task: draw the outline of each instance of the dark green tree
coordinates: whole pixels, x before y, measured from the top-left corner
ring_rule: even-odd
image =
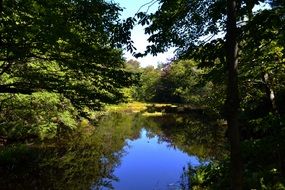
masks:
[[[135,78],[133,74],[124,70],[124,61],[122,57],[122,50],[115,47],[121,47],[123,43],[127,44],[130,40],[130,35],[129,30],[131,25],[127,21],[123,22],[119,20],[119,13],[121,10],[115,3],[108,3],[102,0],[91,0],[93,1],[81,0],[72,1],[66,0],[45,1],[39,0],[21,0],[17,1],[9,0],[1,0],[0,3],[0,79],[0,93],[13,93],[30,94],[34,92],[43,91],[53,92],[62,94],[67,98],[78,108],[82,108],[86,105],[96,110],[103,102],[113,103],[119,101],[122,96],[120,88],[131,85]]]

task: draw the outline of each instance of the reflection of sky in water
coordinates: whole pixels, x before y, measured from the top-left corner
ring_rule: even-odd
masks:
[[[164,142],[158,142],[158,137],[156,136],[150,139],[147,136],[147,131],[143,128],[139,139],[132,141],[128,141],[128,146],[124,147],[127,153],[121,160],[121,165],[115,170],[114,175],[119,178],[119,182],[113,182],[113,187],[117,190],[158,190],[175,189],[173,184],[176,184],[179,180],[183,170],[183,167],[186,167],[189,162],[193,166],[200,165],[198,158],[193,156],[189,156],[177,149],[170,147],[168,143]]]

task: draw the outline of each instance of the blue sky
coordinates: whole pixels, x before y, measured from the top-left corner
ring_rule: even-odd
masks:
[[[113,2],[119,3],[120,7],[125,8],[123,14],[122,12],[122,17],[124,18],[132,16],[141,8],[140,12],[141,11],[146,11],[148,9],[148,5],[151,5],[149,9],[149,12],[154,12],[158,7],[158,3],[153,4],[152,5],[151,0],[113,0]],[[142,6],[146,4],[147,4],[146,6],[142,7]]]
[[[147,3],[151,2],[151,0],[113,0],[113,2],[118,3],[124,10],[121,14],[121,19],[133,16],[139,11],[137,10],[144,11],[153,12],[157,10],[158,6],[158,3],[153,4],[150,8],[149,6],[150,4],[145,6],[141,8],[141,6]],[[170,51],[163,54],[158,54],[156,57],[149,55],[145,57],[137,59],[133,57],[130,53],[126,52],[124,56],[127,60],[131,59],[135,59],[139,61],[140,62],[142,67],[144,67],[150,65],[156,66],[157,64],[162,62],[162,63],[166,62],[173,57],[173,50]],[[148,44],[147,40],[148,36],[144,34],[144,31],[142,26],[137,26],[133,29],[132,34],[132,40],[134,41],[134,45],[137,49],[138,51],[143,52]]]

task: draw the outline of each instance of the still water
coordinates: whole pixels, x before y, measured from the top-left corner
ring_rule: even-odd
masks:
[[[106,190],[110,189],[123,190],[163,190],[190,189],[190,182],[187,173],[188,166],[195,167],[215,159],[219,159],[220,153],[223,152],[223,140],[224,132],[222,128],[216,125],[203,116],[185,115],[169,115],[150,117],[146,117],[140,114],[114,113],[102,117],[99,121],[94,124],[94,129],[85,131],[85,129],[70,135],[37,145],[21,145],[9,147],[4,151],[0,151],[0,189],[79,189]]]
[[[119,181],[113,183],[114,188],[119,190],[130,189],[142,190],[151,189],[179,189],[181,181],[180,177],[182,176],[183,170],[189,164],[196,166],[200,164],[198,157],[188,155],[187,153],[183,153],[181,150],[173,148],[169,143],[163,141],[159,143],[159,139],[157,136],[151,137],[147,137],[147,130],[143,128],[141,131],[139,139],[131,141],[127,141],[125,149],[127,153],[121,160],[121,165],[115,170],[114,175],[118,177]]]

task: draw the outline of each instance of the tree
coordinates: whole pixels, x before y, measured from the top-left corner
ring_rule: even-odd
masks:
[[[113,103],[118,101],[122,96],[120,88],[131,85],[135,80],[136,76],[124,70],[124,61],[122,57],[122,50],[116,47],[128,42],[130,35],[128,32],[129,26],[126,22],[121,22],[118,17],[121,10],[116,4],[106,2],[102,0],[95,0],[91,1],[81,0],[72,1],[64,0],[47,1],[31,0],[21,0],[17,1],[1,0],[0,6],[1,18],[0,22],[1,26],[0,30],[1,34],[0,39],[0,93],[6,93],[13,94],[17,93],[26,94],[30,94],[34,92],[43,91],[53,92],[63,94],[66,98],[70,99],[74,106],[82,110],[85,105],[97,110],[104,102]],[[121,37],[121,41],[117,40]]]
[[[200,105],[205,97],[209,95],[208,93],[209,87],[208,83],[201,80],[202,75],[205,73],[205,70],[199,69],[197,67],[197,63],[192,60],[180,60],[164,65],[161,70],[161,74],[159,79],[157,83],[156,92],[154,98],[153,96],[153,101],[157,102],[176,103],[188,103],[194,105]]]
[[[266,105],[266,111],[272,112],[275,114],[279,114],[281,106],[276,99],[279,93],[284,87],[283,80],[282,79],[284,71],[284,53],[283,49],[284,47],[283,43],[284,39],[283,27],[284,19],[282,15],[284,15],[284,6],[282,9],[281,3],[278,7],[277,0],[273,5],[272,9],[260,12],[254,16],[247,25],[242,28],[243,32],[240,45],[243,52],[240,57],[240,61],[243,63],[252,63],[250,64],[242,64],[240,69],[242,74],[240,78],[245,85],[243,90],[249,89],[245,87],[254,85],[261,90],[265,97]],[[247,91],[252,93],[252,90]]]
[[[266,1],[260,0],[253,0],[249,1],[237,0],[224,0],[220,1],[210,0],[197,1],[181,0],[174,1],[166,0],[160,1],[160,6],[158,11],[152,14],[140,13],[137,14],[140,23],[145,24],[147,20],[151,24],[146,28],[145,32],[151,35],[148,40],[152,43],[144,53],[138,53],[137,56],[142,56],[148,53],[156,54],[164,51],[168,48],[173,46],[177,48],[178,57],[183,58],[193,58],[201,62],[201,66],[205,65],[214,67],[217,62],[224,64],[224,73],[227,73],[227,98],[225,102],[225,111],[228,124],[229,134],[229,138],[231,146],[231,151],[232,189],[242,189],[242,172],[240,148],[239,136],[239,122],[240,104],[237,67],[238,67],[238,46],[242,39],[240,38],[243,31],[241,26],[247,26],[253,15],[253,7],[258,4]],[[274,1],[278,4],[281,1]],[[225,38],[221,37],[225,33]]]
[[[140,62],[139,62],[136,60],[131,59],[127,61],[126,64],[126,68],[131,71],[136,72],[138,72],[140,67]]]
[[[227,0],[227,22],[226,27],[227,25],[226,42],[226,55],[228,75],[227,95],[226,106],[228,127],[229,129],[229,136],[231,148],[230,153],[231,151],[231,174],[232,176],[231,189],[242,190],[242,172],[243,170],[242,165],[240,145],[240,132],[238,119],[239,117],[239,110],[240,104],[238,86],[238,69],[237,71],[238,63],[238,58],[237,25],[237,9],[240,9],[237,5],[237,0]]]
[[[161,71],[157,69],[156,69],[152,66],[148,66],[146,67],[141,69],[141,74],[139,86],[138,85],[135,89],[135,97],[137,100],[151,102],[149,101],[154,101],[154,97],[156,96],[157,92],[157,88],[161,74]]]

